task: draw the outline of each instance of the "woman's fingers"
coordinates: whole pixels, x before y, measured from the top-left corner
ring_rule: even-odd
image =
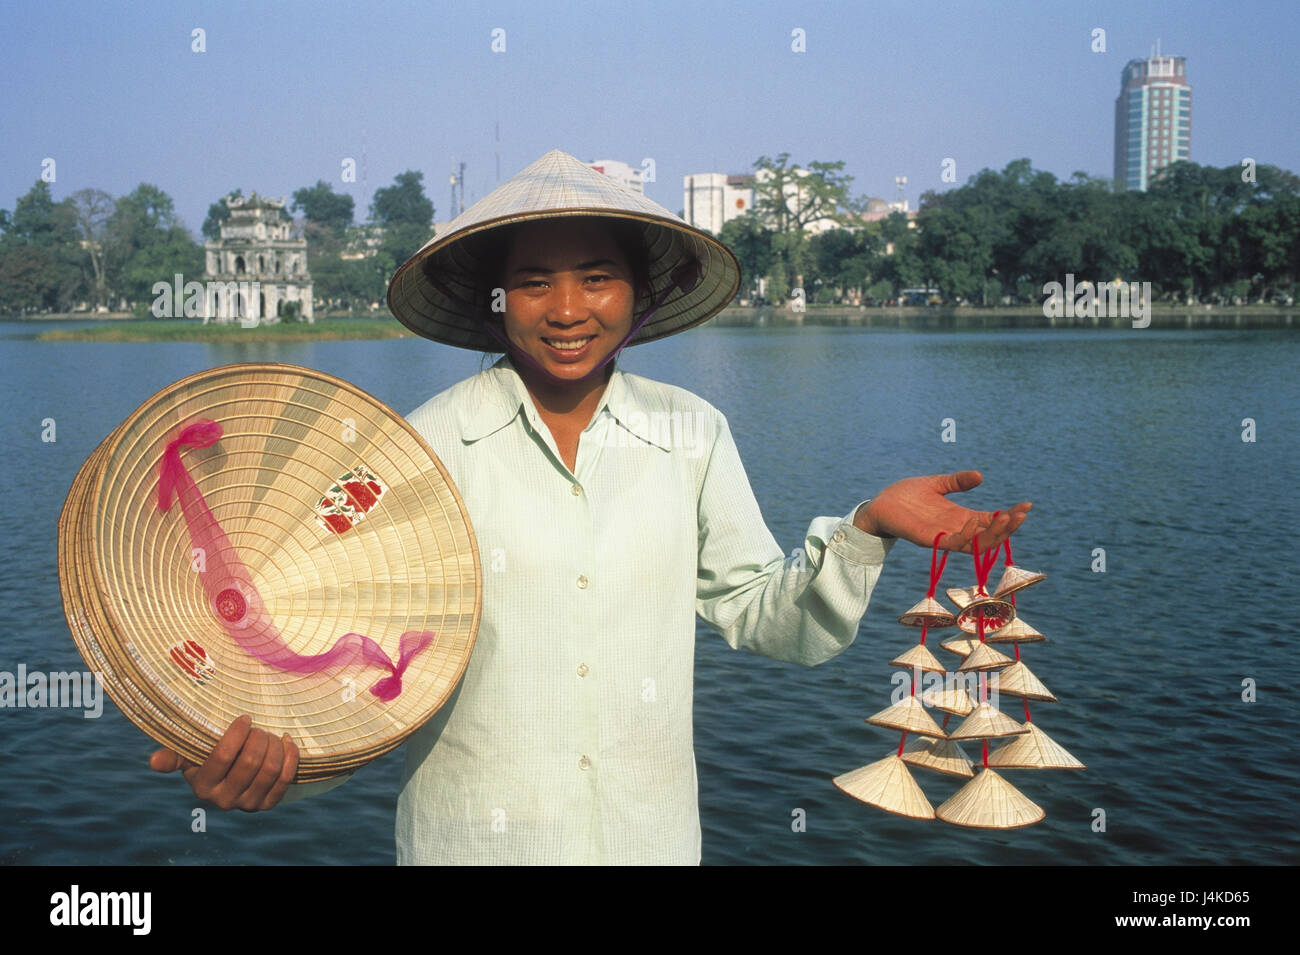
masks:
[[[233,721],[203,765],[194,764],[168,749],[157,750],[150,757],[150,767],[159,772],[171,772],[179,769],[197,796],[226,810],[237,808],[250,812],[271,809],[280,801],[295,777],[300,755],[298,748],[289,736],[275,737],[263,730],[253,727],[251,717],[244,715]]]

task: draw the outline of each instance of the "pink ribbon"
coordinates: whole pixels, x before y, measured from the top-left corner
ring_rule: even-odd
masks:
[[[279,669],[299,673],[315,673],[330,667],[345,667],[357,663],[386,668],[391,673],[370,687],[370,692],[383,701],[392,700],[402,692],[401,679],[411,660],[435,639],[434,631],[408,631],[401,636],[397,664],[373,639],[351,632],[340,637],[328,652],[307,657],[293,652],[276,628],[252,582],[252,576],[237,555],[180,458],[181,446],[201,448],[213,445],[223,434],[220,424],[209,419],[201,419],[187,426],[166,446],[159,471],[158,508],[169,511],[174,498],[179,499],[193,545],[200,554],[200,577],[212,610],[234,641],[251,655]]]

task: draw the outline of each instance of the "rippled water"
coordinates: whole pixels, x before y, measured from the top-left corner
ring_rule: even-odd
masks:
[[[811,327],[785,330],[703,328],[624,353],[623,368],[693,390],[726,412],[769,527],[787,550],[796,546],[813,515],[842,513],[898,477],[978,467],[986,485],[963,497],[989,511],[1027,498],[1036,507],[1015,540],[1018,562],[1049,575],[1019,600],[1024,615],[1049,641],[1025,648],[1025,660],[1061,700],[1033,707],[1034,720],[1089,767],[1084,772],[1007,771],[1007,778],[1048,812],[1043,824],[1015,831],[975,831],[893,817],[839,793],[830,778],[890,753],[898,736],[862,722],[890,702],[890,659],[915,641],[894,619],[925,593],[929,553],[903,543],[894,548],[854,646],[821,667],[804,669],[731,650],[709,628],[699,627],[695,720],[705,863],[1293,864],[1299,861],[1294,670],[1296,474],[1300,472],[1300,336],[1288,332],[1026,331],[928,333]],[[5,414],[0,425],[11,473],[0,576],[0,671],[85,669],[61,616],[54,525],[73,474],[98,441],[149,395],[186,374],[235,361],[281,361],[313,367],[350,380],[403,412],[480,367],[480,356],[411,340],[257,345],[36,343],[31,325],[0,324]],[[108,702],[100,720],[60,709],[0,709],[0,863],[390,863],[402,754],[389,754],[334,792],[262,814],[209,812],[206,833],[191,832],[193,798],[180,779],[147,770],[152,744]],[[936,806],[958,782],[919,770],[914,774]],[[953,557],[944,584],[969,582],[969,558]],[[57,442],[39,440],[46,417],[57,422]],[[941,441],[944,418],[955,421],[957,441]],[[1255,421],[1257,441],[1241,441],[1245,418]],[[1243,680],[1254,680],[1257,702],[1243,702]],[[1092,571],[1096,548],[1105,548],[1106,572]],[[791,828],[802,809],[807,831]]]

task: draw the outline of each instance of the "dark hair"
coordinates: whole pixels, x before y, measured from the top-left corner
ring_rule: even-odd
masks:
[[[503,270],[520,224],[512,224],[487,231],[465,239],[480,265],[477,275],[472,277],[475,294],[475,309],[481,321],[502,323],[503,317],[491,309],[493,290],[504,286]],[[634,296],[633,314],[638,315],[649,306],[652,298],[649,269],[649,252],[644,225],[634,220],[603,216],[574,216],[590,228],[606,228],[615,244],[626,260],[632,273]],[[504,350],[495,343],[487,354],[500,354]]]

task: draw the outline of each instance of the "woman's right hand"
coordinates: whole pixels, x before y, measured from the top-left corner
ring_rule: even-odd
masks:
[[[165,773],[180,770],[196,796],[226,810],[237,808],[249,812],[269,810],[279,803],[295,776],[299,758],[298,747],[287,734],[277,739],[263,730],[252,727],[252,718],[245,714],[232,723],[203,765],[196,765],[170,750],[162,749],[151,754],[150,767],[156,771]]]

